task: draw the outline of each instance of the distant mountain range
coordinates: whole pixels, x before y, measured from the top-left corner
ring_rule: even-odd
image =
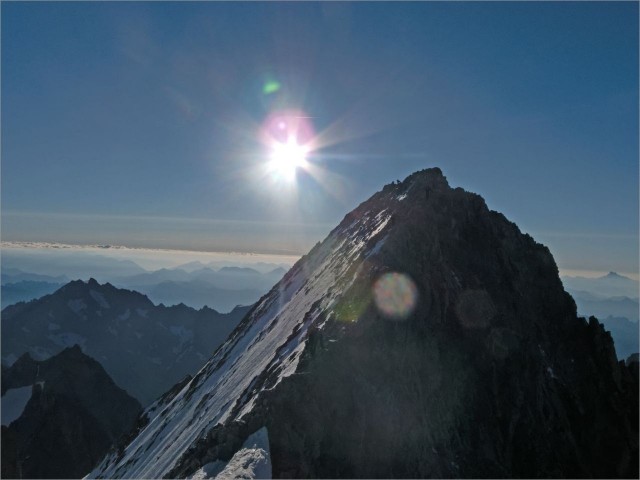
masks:
[[[78,346],[64,350],[47,360],[37,362],[26,353],[10,367],[2,370],[2,478],[80,478],[87,474],[94,465],[122,435],[131,430],[141,410],[140,403],[116,385],[98,362],[82,353]]]
[[[166,305],[172,305],[182,302],[194,308],[200,308],[206,305],[221,311],[229,311],[238,304],[246,305],[254,303],[274,285],[280,280],[286,271],[279,267],[264,273],[252,268],[230,267],[223,267],[217,271],[208,267],[204,267],[188,271],[180,269],[165,269],[133,276],[114,279],[114,284],[125,288],[129,288],[145,294],[155,303],[162,303]]]
[[[587,317],[592,315],[597,317],[611,333],[618,358],[622,360],[639,351],[640,347],[639,336],[639,309],[638,294],[639,282],[614,272],[610,272],[606,275],[594,278],[580,277],[562,277],[562,281],[566,289],[575,300],[579,314]]]
[[[85,353],[99,361],[114,380],[144,405],[148,404],[186,375],[195,373],[249,310],[248,306],[234,308],[229,314],[222,314],[210,308],[194,309],[181,304],[172,307],[156,306],[145,296],[137,292],[121,289],[91,279],[87,282],[73,281],[51,294],[30,302],[12,305],[2,310],[2,362],[9,365],[26,352],[38,360],[46,359],[75,344],[79,345]]]
[[[608,274],[603,276],[594,278],[582,277],[563,276],[562,281],[566,289],[577,291],[585,291],[597,296],[606,297],[619,297],[623,296],[638,300],[640,286],[638,281],[610,271]]]
[[[597,296],[589,292],[566,289],[574,298],[578,307],[578,311],[585,316],[592,315],[602,318],[612,315],[624,317],[635,322],[638,322],[639,311],[638,313],[639,305],[638,300],[624,296],[605,297],[601,296]]]
[[[237,305],[249,305],[256,301],[281,279],[286,271],[283,267],[279,266],[263,271],[246,267],[224,266],[216,270],[199,262],[190,262],[185,268],[162,269],[150,272],[142,270],[132,275],[105,275],[110,283],[121,288],[131,289],[147,295],[151,301],[157,304],[172,305],[183,303],[194,308],[210,307],[222,312],[229,312]],[[53,276],[26,272],[16,268],[3,268],[1,293],[2,301],[2,308],[20,301],[29,301],[53,292],[69,281],[66,276]],[[268,264],[260,264],[259,267],[274,267]],[[126,262],[127,270],[132,265]]]

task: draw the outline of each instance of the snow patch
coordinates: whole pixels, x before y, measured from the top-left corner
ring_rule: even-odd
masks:
[[[402,201],[403,200],[407,197],[407,193],[402,193],[404,194],[399,195],[397,198],[398,201]]]
[[[148,310],[146,309],[137,308],[136,311],[139,316],[145,318],[147,318],[148,312]]]
[[[228,463],[220,460],[215,461],[205,465],[199,469],[190,477],[187,479],[197,480],[201,480],[212,479],[217,478],[217,476],[226,466]]]
[[[122,321],[127,320],[130,316],[130,309],[127,308],[125,312],[118,316],[117,318]]]
[[[72,310],[75,314],[80,315],[82,311],[86,309],[88,307],[82,299],[72,299],[67,302],[68,307]]]
[[[32,394],[32,385],[8,390],[2,398],[1,401],[1,423],[3,426],[7,426],[21,416]]]
[[[369,238],[373,238],[374,237],[384,229],[391,218],[391,216],[389,215],[380,222],[374,231],[369,234]]]
[[[268,479],[272,478],[272,469],[270,455],[268,433],[265,426],[248,437],[240,450],[238,450],[220,473],[215,476],[215,480],[250,479]],[[210,477],[199,477],[202,478],[212,478]]]
[[[379,253],[386,240],[386,236],[380,240],[370,249],[365,258],[367,258],[372,255]]]
[[[100,292],[94,290],[90,290],[90,294],[93,299],[98,303],[101,308],[109,309],[110,307],[109,303],[106,300],[103,294]]]
[[[174,335],[178,337],[180,342],[178,346],[173,348],[173,352],[178,353],[183,350],[183,346],[193,340],[194,335],[193,331],[187,329],[181,325],[179,326],[170,326],[170,332]]]
[[[57,323],[50,322],[48,325],[48,330],[51,331],[59,330],[61,328],[60,325],[56,324]]]

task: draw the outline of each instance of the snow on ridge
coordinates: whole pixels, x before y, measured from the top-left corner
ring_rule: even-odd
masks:
[[[186,344],[193,340],[194,336],[194,332],[186,328],[182,325],[177,326],[170,326],[169,331],[170,329],[171,334],[179,338],[179,344],[172,349],[173,353],[177,354],[181,352]]]
[[[88,307],[87,306],[82,299],[72,299],[67,302],[68,307],[72,310],[75,314],[80,315],[82,311],[86,309]]]
[[[296,371],[300,355],[305,347],[309,326],[317,320],[353,282],[359,270],[349,278],[345,277],[356,258],[387,225],[392,216],[384,210],[372,218],[367,214],[346,228],[331,235],[316,249],[293,267],[275,287],[267,294],[191,381],[164,406],[156,404],[152,410],[147,410],[151,421],[126,448],[122,457],[109,456],[88,476],[112,478],[159,478],[167,475],[175,466],[187,449],[216,425],[237,419],[250,412],[263,387],[258,378],[267,370],[272,377],[277,374],[272,386]],[[345,256],[345,249],[355,245]],[[340,282],[343,288],[335,288]]]
[[[379,253],[387,238],[387,236],[386,236],[381,239],[377,241],[375,245],[365,254],[367,258],[371,256]]]
[[[248,437],[241,449],[236,452],[220,473],[215,476],[215,480],[230,480],[239,478],[246,479],[268,479],[272,478],[272,470],[269,445],[268,434],[266,427],[263,427]]]
[[[241,447],[228,462],[219,460],[206,464],[195,472],[189,479],[196,480],[214,479],[219,480],[244,479],[268,479],[272,478],[272,470],[269,445],[268,434],[266,427],[262,428],[250,435]]]
[[[89,291],[90,295],[98,304],[101,308],[109,309],[110,307],[109,303],[107,301],[102,293],[92,289],[92,290]]]

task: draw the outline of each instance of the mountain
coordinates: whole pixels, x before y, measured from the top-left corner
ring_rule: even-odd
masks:
[[[597,317],[616,316],[625,317],[636,322],[639,320],[639,305],[638,300],[622,296],[606,297],[598,296],[588,292],[566,289],[573,297],[577,304],[578,312],[582,315],[592,315]]]
[[[208,306],[219,311],[230,312],[236,305],[249,305],[254,303],[276,283],[280,280],[286,271],[280,267],[263,272],[253,268],[225,266],[217,270],[204,266],[199,261],[186,264],[188,271],[180,268],[164,269],[122,276],[102,275],[117,287],[134,290],[147,295],[155,304],[175,305],[183,303],[193,308],[201,308]],[[61,282],[56,283],[37,279],[60,279],[65,277],[52,277],[27,273],[14,268],[6,268],[3,272],[2,299],[2,308],[23,301],[29,301],[53,292],[62,286]],[[275,264],[259,264],[260,268]]]
[[[522,232],[502,215],[489,210],[480,196],[450,187],[439,169],[428,169],[386,187],[359,206],[305,256],[252,309],[194,378],[176,388],[160,408],[148,408],[135,438],[117,454],[109,454],[89,476],[93,478],[182,478],[197,475],[200,479],[238,463],[239,455],[253,458],[264,455],[274,477],[300,478],[551,477],[638,477],[638,372],[616,358],[611,337],[597,320],[578,318],[573,299],[564,290],[550,251]],[[267,438],[268,449],[255,438]]]
[[[80,478],[88,473],[95,464],[121,436],[132,428],[141,410],[140,404],[115,384],[98,362],[83,354],[78,346],[64,350],[50,359],[38,362],[26,354],[16,361],[13,366],[2,371],[2,406],[4,418],[5,407],[13,412],[13,418],[3,419],[2,434],[2,478]]]
[[[190,273],[181,269],[168,269],[165,268],[151,272],[147,272],[140,274],[131,276],[127,276],[115,279],[113,283],[125,286],[147,286],[156,284],[167,281],[186,281],[190,279]]]
[[[205,264],[199,261],[193,261],[174,267],[177,269],[181,269],[190,272],[204,268],[219,269],[226,267],[237,267],[239,264],[228,261],[211,261]],[[251,269],[255,270],[261,273],[268,273],[278,269],[283,269],[284,274],[289,267],[290,269],[290,264],[282,263],[261,262],[253,262],[249,263]]]
[[[614,341],[618,359],[623,360],[633,353],[638,352],[640,330],[639,323],[638,282],[613,272],[598,278],[570,277],[563,277],[562,280],[567,290],[575,300],[579,315],[588,316],[592,315],[600,318],[605,326],[610,332]],[[585,290],[575,289],[579,287]],[[635,295],[631,297],[623,295]]]
[[[221,311],[230,311],[238,305],[254,304],[267,289],[225,289],[217,287],[206,281],[195,279],[187,282],[162,282],[156,285],[135,287],[135,289],[147,295],[153,302],[173,305],[182,302],[193,308],[203,308],[207,305],[214,305]]]
[[[145,294],[155,303],[162,303],[168,305],[184,303],[194,308],[201,308],[206,305],[215,308],[220,311],[229,311],[239,304],[246,305],[254,303],[276,283],[280,280],[286,271],[280,267],[264,273],[252,268],[226,266],[216,270],[210,267],[194,268],[201,262],[192,262],[186,265],[187,270],[181,268],[173,269],[164,269],[137,275],[120,277],[114,280],[114,284],[120,287],[132,289]]]
[[[92,279],[88,282],[73,281],[51,294],[34,301],[9,306],[2,311],[2,361],[9,364],[25,352],[41,361],[77,343],[85,353],[98,360],[113,379],[145,406],[186,375],[195,373],[244,316],[250,307],[239,307],[224,315],[208,308],[195,310],[182,304],[171,307],[156,306],[145,296],[137,292],[116,288],[109,284],[102,285]]]
[[[585,291],[600,297],[627,297],[638,300],[639,294],[639,282],[614,272],[609,272],[608,274],[597,278],[563,276],[562,280],[566,288],[575,291]]]
[[[105,255],[100,255],[76,249],[48,249],[46,254],[33,252],[28,249],[24,250],[16,250],[9,248],[2,251],[2,273],[6,274],[13,269],[44,276],[78,278],[84,279],[95,278],[101,281],[105,281],[124,276],[130,276],[144,273],[147,271],[131,260],[120,259]],[[39,280],[36,278],[22,278],[26,280]]]
[[[56,276],[42,275],[25,272],[19,269],[6,267],[3,266],[1,277],[3,286],[8,283],[17,283],[25,281],[40,282],[63,284],[68,282],[70,279],[63,275]]]
[[[260,272],[252,268],[247,267],[227,266],[228,267],[223,267],[218,271],[221,273],[232,274],[249,275],[253,275],[260,274]]]

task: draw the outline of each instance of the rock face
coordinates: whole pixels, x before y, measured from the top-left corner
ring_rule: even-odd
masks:
[[[21,414],[7,426],[2,426],[2,478],[79,478],[87,474],[94,465],[122,435],[132,428],[141,410],[140,404],[114,383],[97,361],[87,357],[78,346],[64,350],[50,359],[41,362],[35,361],[25,354],[10,368],[3,371],[2,380],[3,408],[5,399],[14,389],[31,388],[31,394]]]
[[[137,292],[116,288],[109,284],[100,284],[93,279],[88,282],[72,281],[52,294],[33,301],[12,305],[2,311],[2,362],[10,361],[27,352],[34,358],[43,360],[75,344],[80,345],[83,351],[100,362],[115,381],[144,405],[149,404],[187,374],[194,374],[225,339],[250,307],[238,307],[228,314],[221,314],[209,307],[198,310],[182,305],[168,307],[156,306],[145,296]]]
[[[206,466],[229,461],[251,435],[265,426],[268,432],[273,477],[297,478],[402,477],[636,477],[638,472],[638,382],[637,363],[617,362],[611,338],[596,319],[579,319],[573,299],[564,291],[552,254],[502,215],[489,210],[480,196],[450,187],[439,169],[428,169],[386,187],[346,216],[322,243],[317,245],[255,306],[202,370],[160,409],[148,410],[146,425],[120,455],[109,455],[90,475],[101,477],[183,477],[208,471]]]

